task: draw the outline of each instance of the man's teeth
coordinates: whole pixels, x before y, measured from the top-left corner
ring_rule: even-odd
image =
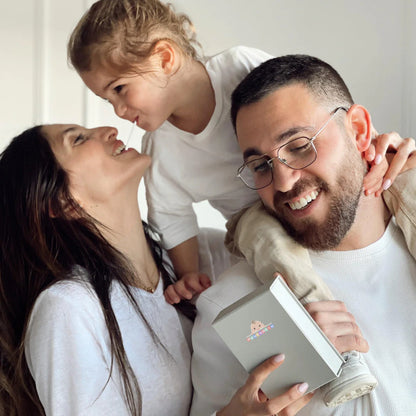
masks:
[[[302,209],[308,205],[311,201],[315,200],[319,193],[316,191],[312,191],[312,192],[299,200],[295,202],[288,202],[288,204],[292,210],[297,210]]]
[[[121,145],[114,151],[113,156],[117,156],[118,155],[123,151],[125,150],[125,145],[123,144]]]

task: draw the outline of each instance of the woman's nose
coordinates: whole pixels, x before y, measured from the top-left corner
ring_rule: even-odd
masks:
[[[115,127],[109,126],[102,126],[104,127],[99,127],[95,129],[93,129],[96,134],[96,138],[100,140],[108,141],[116,139],[118,135],[118,131]]]
[[[112,140],[117,138],[118,134],[118,130],[114,127],[108,126],[110,127],[105,127],[106,131],[105,132],[105,136],[107,140]]]

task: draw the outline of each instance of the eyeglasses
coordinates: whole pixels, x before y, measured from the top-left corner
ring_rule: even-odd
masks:
[[[281,163],[295,170],[301,170],[314,163],[317,157],[317,151],[313,142],[317,137],[325,128],[334,117],[339,110],[349,111],[346,107],[338,107],[331,112],[331,116],[317,132],[312,138],[304,137],[299,137],[271,150],[271,152],[276,152],[276,157],[270,157],[266,154],[259,156],[244,163],[238,170],[237,175],[247,187],[254,190],[258,190],[269,186],[273,180],[273,161],[276,159]]]

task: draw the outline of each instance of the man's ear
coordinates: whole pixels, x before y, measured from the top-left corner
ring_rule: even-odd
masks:
[[[372,136],[371,134],[372,130],[371,118],[369,113],[366,108],[357,104],[353,104],[350,108],[347,114],[348,119],[350,127],[355,135],[356,146],[358,150],[362,153],[366,151],[370,145]]]
[[[159,40],[155,45],[153,51],[153,58],[156,58],[160,67],[166,75],[171,75],[176,71],[178,63],[179,57],[172,43],[166,40]]]

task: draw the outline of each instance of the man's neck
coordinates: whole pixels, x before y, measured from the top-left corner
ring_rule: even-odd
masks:
[[[340,251],[354,250],[366,247],[381,238],[385,231],[391,215],[384,203],[382,197],[368,196],[363,195],[360,200],[357,211],[356,217],[352,226],[340,244],[333,250]]]

